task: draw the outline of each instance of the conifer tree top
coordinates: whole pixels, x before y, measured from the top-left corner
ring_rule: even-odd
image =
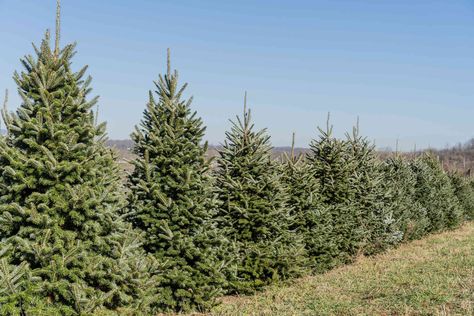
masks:
[[[217,236],[213,224],[210,220],[214,211],[214,199],[210,178],[208,174],[209,164],[205,157],[206,147],[201,144],[205,129],[201,120],[191,108],[192,97],[188,101],[182,96],[187,85],[179,86],[177,71],[171,72],[170,51],[168,50],[166,74],[160,75],[155,84],[156,92],[149,91],[149,100],[141,123],[132,135],[135,145],[134,151],[138,157],[132,162],[135,168],[129,178],[130,191],[129,200],[130,219],[135,228],[142,230],[146,236],[143,248],[162,262],[170,263],[161,282],[162,296],[155,304],[166,310],[184,311],[193,307],[204,308],[212,303],[214,298],[220,291],[222,276],[219,267],[221,263],[216,256],[216,250],[221,242],[221,236]]]
[[[6,111],[8,103],[8,97],[9,97],[8,93],[9,93],[8,89],[6,89],[5,92],[4,100],[2,109],[2,113]],[[3,115],[1,115],[0,120],[0,137],[3,136],[2,121],[3,123]]]
[[[141,157],[145,157],[145,154],[152,158],[173,153],[177,153],[181,152],[182,155],[188,155],[185,151],[188,146],[197,146],[202,147],[201,142],[204,136],[205,128],[201,119],[197,116],[195,111],[191,111],[192,96],[187,100],[183,98],[183,93],[187,87],[187,83],[179,87],[179,78],[177,70],[171,72],[171,64],[170,51],[168,48],[167,55],[167,71],[165,75],[160,74],[158,80],[154,82],[156,88],[155,93],[149,90],[149,100],[140,125],[136,127],[132,137],[136,144],[134,151]],[[158,141],[162,142],[167,142],[170,146],[161,146],[159,152],[157,147],[150,146]],[[203,149],[205,153],[207,144],[206,143]]]
[[[56,25],[55,40],[55,44],[54,55],[56,56],[60,55],[59,54],[60,47],[59,49],[60,41],[60,15],[61,9],[60,0],[57,0],[56,17]]]

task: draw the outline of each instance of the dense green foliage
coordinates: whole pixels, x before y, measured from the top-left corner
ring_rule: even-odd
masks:
[[[366,254],[373,254],[384,250],[388,247],[400,241],[401,235],[395,225],[395,220],[393,216],[393,211],[386,202],[385,198],[386,192],[383,186],[384,175],[381,167],[381,163],[376,154],[375,147],[367,138],[360,136],[358,123],[351,135],[347,134],[347,140],[349,153],[348,157],[352,162],[351,183],[355,191],[354,199],[351,203],[351,207],[355,209],[358,223],[363,232],[361,247],[361,251]]]
[[[138,158],[133,161],[135,168],[129,179],[131,193],[129,197],[130,219],[134,226],[145,233],[144,249],[166,264],[160,286],[160,297],[154,304],[158,310],[177,310],[204,309],[212,305],[215,298],[220,292],[224,281],[223,266],[217,250],[221,247],[222,243],[211,220],[214,212],[214,201],[209,173],[209,163],[205,158],[207,147],[201,145],[205,129],[202,125],[202,121],[190,107],[191,101],[181,99],[186,85],[179,87],[177,72],[171,73],[168,60],[168,72],[155,83],[157,100],[150,91],[148,104],[141,124],[131,136],[135,142],[134,152]]]
[[[35,47],[36,57],[28,56],[22,60],[25,69],[21,74],[15,73],[14,79],[23,102],[15,113],[3,112],[8,135],[0,139],[0,247],[2,269],[0,291],[0,310],[2,314],[65,314],[88,313],[99,308],[114,308],[133,305],[138,306],[144,297],[136,297],[151,278],[146,274],[149,268],[148,259],[139,249],[140,236],[134,233],[120,217],[119,211],[124,205],[120,176],[113,153],[105,147],[105,124],[96,125],[92,109],[97,99],[88,100],[90,78],[83,80],[86,67],[75,73],[71,69],[71,58],[74,53],[74,45],[68,45],[62,51],[50,49],[48,34],[39,49]]]
[[[307,158],[314,176],[319,185],[320,198],[327,211],[322,214],[328,218],[323,221],[330,223],[316,229],[325,230],[324,252],[313,259],[320,262],[318,270],[325,270],[341,264],[350,262],[357,253],[361,250],[364,237],[367,233],[360,224],[361,219],[361,210],[355,207],[356,188],[353,184],[353,172],[356,165],[351,155],[349,143],[344,140],[337,139],[332,136],[332,127],[328,126],[326,130],[319,129],[320,134],[318,139],[313,140],[310,146],[311,151]]]
[[[314,170],[302,154],[295,156],[292,150],[289,155],[285,153],[281,167],[282,181],[286,188],[288,196],[288,203],[291,207],[291,214],[294,218],[293,222],[290,226],[290,230],[297,232],[303,240],[308,258],[308,266],[314,271],[322,271],[328,268],[332,262],[332,258],[338,253],[330,236],[332,229],[329,213],[330,208],[326,207],[321,201],[320,186],[314,175]]]
[[[290,205],[295,211],[299,220],[294,228],[306,239],[306,246],[312,269],[316,271],[323,271],[335,266],[349,262],[360,254],[371,254],[380,252],[403,241],[419,238],[429,233],[455,227],[463,220],[471,217],[473,191],[469,181],[459,175],[448,176],[433,157],[426,155],[415,159],[403,158],[398,154],[383,161],[378,158],[374,146],[365,138],[360,136],[358,127],[354,128],[353,133],[344,139],[338,139],[332,136],[332,127],[328,126],[326,130],[319,129],[320,137],[311,143],[311,150],[306,159],[291,157],[286,159],[283,165],[284,181],[292,195]]]
[[[286,279],[300,274],[305,257],[303,244],[298,239],[298,235],[289,229],[294,220],[291,214],[291,208],[288,204],[288,194],[281,182],[278,167],[271,157],[271,147],[265,130],[255,131],[251,119],[250,110],[244,110],[243,118],[237,117],[237,121],[232,123],[232,130],[226,133],[227,138],[219,154],[217,161],[216,182],[216,189],[220,203],[216,220],[222,234],[231,241],[236,249],[234,256],[235,263],[229,281],[229,288],[231,292],[243,293],[252,291],[277,280]]]
[[[415,199],[419,201],[426,210],[426,215],[428,219],[428,223],[427,232],[436,232],[448,228],[456,227],[461,221],[463,216],[463,211],[456,195],[455,190],[448,175],[443,169],[436,158],[428,154],[423,154],[422,156],[415,159],[412,164],[412,167],[417,176],[416,190]]]
[[[428,234],[454,228],[466,220],[474,220],[474,181],[462,174],[445,172],[437,159],[429,154],[412,157],[397,154],[382,160],[368,139],[360,136],[358,126],[344,139],[335,138],[329,125],[312,141],[308,155],[286,155],[282,161],[272,160],[270,138],[265,129],[255,130],[249,110],[232,122],[214,167],[206,157],[207,143],[203,143],[205,128],[202,121],[191,109],[191,100],[183,97],[186,85],[179,87],[177,71],[171,72],[168,58],[168,72],[156,82],[156,93],[150,93],[143,119],[132,136],[135,143],[133,169],[125,185],[113,151],[105,146],[105,123],[97,124],[97,114],[93,110],[98,98],[89,98],[91,78],[85,77],[86,67],[74,72],[71,66],[75,45],[68,45],[59,50],[59,27],[54,50],[50,47],[49,34],[35,50],[35,55],[22,59],[24,70],[14,76],[22,102],[15,112],[2,111],[7,135],[0,135],[0,315],[145,315],[171,311],[209,310],[223,293],[250,293],[272,283],[311,273],[321,272],[352,261],[358,256],[375,254],[402,242],[420,238]]]
[[[473,183],[472,179],[464,177],[460,172],[452,171],[449,176],[452,184],[454,188],[454,192],[460,204],[461,208],[464,212],[464,220],[474,220],[474,202],[473,187],[474,181]]]
[[[406,241],[420,238],[426,233],[429,222],[427,217],[426,210],[422,205],[420,200],[416,199],[416,193],[417,175],[412,168],[411,163],[408,159],[404,158],[398,154],[385,160],[381,166],[384,177],[382,184],[385,194],[385,205],[390,208],[393,215],[394,223],[396,229],[399,233],[402,240]]]

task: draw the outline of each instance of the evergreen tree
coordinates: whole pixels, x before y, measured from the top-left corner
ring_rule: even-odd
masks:
[[[167,265],[160,286],[160,299],[154,303],[156,309],[183,311],[194,309],[206,309],[213,305],[224,283],[223,264],[219,258],[219,249],[222,243],[211,220],[215,206],[209,170],[209,163],[206,159],[207,144],[201,145],[205,130],[202,121],[190,107],[192,99],[187,100],[183,99],[183,93],[187,85],[179,87],[177,71],[171,73],[168,54],[168,72],[155,83],[157,99],[150,90],[148,104],[141,124],[132,135],[135,144],[134,153],[138,156],[133,162],[135,168],[129,179],[131,193],[129,198],[131,215],[130,219],[135,227],[142,230],[146,234],[145,250]]]
[[[474,189],[471,185],[471,179],[464,176],[458,171],[454,171],[449,174],[451,182],[454,188],[455,194],[459,202],[461,207],[464,214],[463,219],[466,220],[474,220]]]
[[[351,262],[356,254],[362,249],[364,239],[367,232],[360,224],[362,213],[360,209],[354,204],[357,192],[353,184],[353,172],[355,169],[355,163],[350,155],[349,142],[335,138],[332,134],[333,127],[329,125],[329,115],[326,130],[318,128],[320,134],[318,139],[313,140],[310,145],[310,152],[307,157],[315,178],[319,183],[321,199],[323,204],[328,210],[331,226],[330,237],[327,243],[332,246],[327,250],[326,257],[333,256],[332,261],[328,264],[328,268],[345,263]]]
[[[426,208],[420,202],[416,197],[416,190],[417,178],[410,165],[410,161],[397,153],[396,155],[387,159],[383,162],[382,171],[384,175],[383,184],[384,191],[386,192],[385,199],[385,205],[392,208],[394,223],[396,230],[400,232],[403,241],[407,241],[421,238],[425,233],[429,224]]]
[[[375,146],[369,142],[367,138],[361,136],[359,132],[359,122],[353,129],[352,134],[346,134],[347,140],[348,159],[352,162],[351,183],[355,192],[353,199],[352,204],[359,214],[357,221],[358,225],[366,232],[363,236],[363,252],[370,254],[376,253],[384,250],[391,245],[400,241],[401,235],[395,226],[392,208],[386,202],[385,195],[387,193],[382,185],[383,175],[380,161],[376,155]]]
[[[462,211],[454,189],[448,176],[437,159],[430,154],[424,154],[420,157],[416,158],[412,164],[412,168],[416,174],[417,178],[416,191],[416,199],[426,208],[429,224],[427,228],[427,232],[435,232],[450,228],[456,227],[462,219]]]
[[[332,225],[328,208],[323,206],[319,189],[319,184],[314,175],[314,170],[302,154],[294,155],[294,135],[290,154],[285,153],[283,158],[282,169],[282,182],[286,188],[288,196],[288,203],[291,207],[292,212],[289,214],[294,218],[294,222],[290,226],[290,230],[296,231],[303,238],[309,261],[308,263],[313,271],[321,272],[332,267],[333,258],[337,255],[335,252],[337,247],[331,237]]]
[[[113,153],[105,147],[105,124],[95,125],[92,108],[98,99],[87,100],[91,78],[83,79],[86,67],[75,73],[71,68],[71,59],[74,54],[74,45],[67,45],[63,50],[59,50],[59,26],[54,50],[50,48],[48,33],[39,48],[35,47],[36,58],[30,55],[21,60],[25,69],[21,74],[15,73],[14,78],[23,102],[15,113],[2,112],[8,134],[0,139],[0,245],[4,275],[19,275],[11,279],[18,283],[14,291],[6,289],[8,283],[1,283],[0,311],[4,313],[27,315],[52,314],[87,314],[99,308],[114,309],[118,307],[137,305],[138,301],[135,295],[144,284],[137,282],[137,277],[153,268],[143,258],[138,271],[134,268],[141,253],[138,249],[140,238],[126,226],[119,215],[119,209],[124,206],[121,182]]]
[[[243,118],[237,117],[237,122],[232,122],[232,130],[226,133],[226,140],[217,158],[216,187],[220,204],[217,220],[219,227],[222,231],[235,246],[235,253],[236,263],[229,281],[230,292],[246,293],[251,292],[273,282],[291,277],[299,274],[305,260],[303,244],[295,233],[288,230],[294,219],[290,216],[291,209],[287,203],[288,194],[280,181],[280,177],[276,162],[272,160],[270,142],[265,130],[255,131],[251,119],[250,110],[246,110],[246,103]]]

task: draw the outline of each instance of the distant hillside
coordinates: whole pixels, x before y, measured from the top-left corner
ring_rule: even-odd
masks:
[[[433,149],[427,150],[438,156],[445,169],[449,170],[458,169],[470,173],[474,168],[474,138],[464,144],[459,144],[450,148],[444,149]],[[131,151],[133,147],[133,140],[108,140],[107,145],[116,149],[121,159],[125,164],[127,160],[133,159],[133,154]],[[290,147],[275,147],[273,150],[273,156],[276,158],[281,157],[285,152],[289,153],[291,149]],[[216,156],[220,146],[209,145],[208,156],[212,157]],[[389,150],[379,150],[380,157],[386,157],[394,153]],[[309,148],[295,148],[295,152],[296,154],[309,152]],[[408,155],[412,155],[414,153],[405,153]],[[417,151],[417,155],[423,153]]]
[[[474,138],[463,144],[459,144],[450,148],[439,150],[432,150],[439,158],[443,165],[445,169],[452,170],[454,169],[463,170],[467,173],[471,174],[472,171],[474,171]]]
[[[107,143],[108,146],[118,148],[116,149],[125,150],[131,150],[133,146],[133,141],[131,140],[108,140]]]
[[[132,150],[134,145],[132,140],[108,140],[107,143],[108,146],[116,149],[119,154],[121,158],[129,159],[133,157]],[[289,153],[291,149],[290,147],[275,147],[273,150],[274,157],[278,157],[287,151]],[[209,145],[208,156],[213,157],[217,155],[218,150],[221,146]],[[303,153],[308,151],[310,149],[304,148],[295,148],[295,154]]]

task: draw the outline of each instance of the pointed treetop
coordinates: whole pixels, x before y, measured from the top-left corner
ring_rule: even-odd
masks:
[[[7,109],[8,97],[8,89],[6,89],[5,92],[4,100],[3,105],[3,110],[5,113]],[[0,122],[0,128],[1,130],[2,121],[1,119]]]
[[[355,141],[359,136],[360,129],[359,120],[359,116],[357,116],[356,123],[353,127],[352,130],[352,137]],[[350,134],[346,133],[347,137],[349,137],[349,135]]]
[[[171,56],[170,48],[167,48],[167,73],[168,79],[171,75],[171,59],[170,54]]]
[[[331,124],[330,126],[330,113],[329,111],[327,115],[326,126],[326,131],[328,135],[331,135],[332,133],[332,128],[333,128]]]
[[[246,115],[247,111],[247,91],[245,91],[244,96],[244,116]]]
[[[96,109],[95,118],[95,122],[94,123],[96,127],[98,124],[99,108],[99,104],[97,104]]]
[[[360,120],[359,116],[357,116],[356,124],[355,128],[356,130],[356,134],[358,137],[360,130],[360,123],[359,125]]]
[[[60,11],[61,7],[60,4],[60,0],[57,0],[56,17],[56,24],[55,43],[55,47],[54,54],[57,58],[59,55],[59,51],[60,33]]]
[[[6,108],[7,107],[8,99],[8,94],[9,92],[7,88],[5,91],[5,95],[4,99],[3,108]]]
[[[247,91],[245,91],[244,96],[244,138],[246,141],[248,132],[248,127],[250,119],[249,114],[247,111]]]
[[[293,161],[294,157],[295,141],[295,132],[293,132],[292,135],[291,151],[291,158]]]

